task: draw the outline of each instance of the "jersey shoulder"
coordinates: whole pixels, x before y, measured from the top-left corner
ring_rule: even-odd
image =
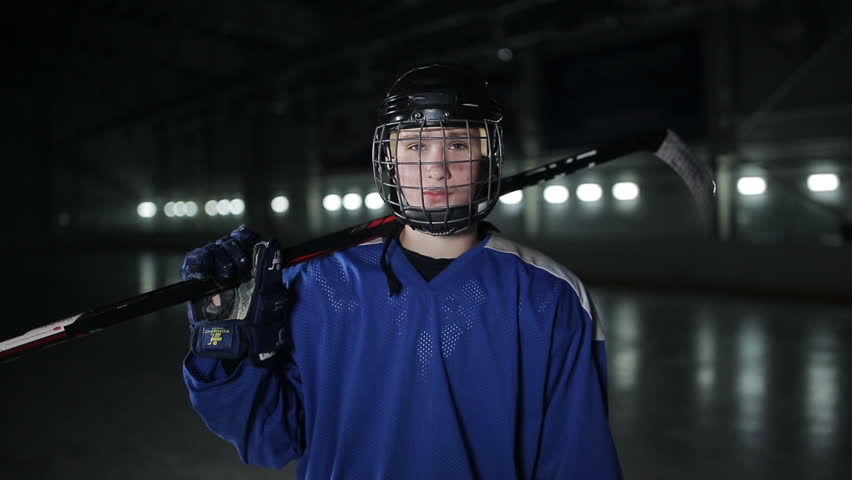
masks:
[[[486,249],[498,255],[502,255],[519,265],[530,269],[537,278],[545,277],[553,281],[561,281],[566,283],[574,292],[583,309],[591,314],[591,305],[587,291],[583,283],[571,270],[540,251],[526,246],[502,236],[494,234],[485,245]]]
[[[287,268],[281,273],[284,284],[290,286],[296,278],[305,276],[313,277],[322,272],[333,271],[344,274],[351,269],[380,269],[380,262],[383,243],[383,236],[348,248],[312,259]]]

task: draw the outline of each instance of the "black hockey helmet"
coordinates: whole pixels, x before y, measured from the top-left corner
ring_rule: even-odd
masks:
[[[433,235],[447,235],[468,229],[490,213],[498,199],[502,158],[502,110],[489,94],[488,83],[474,70],[463,65],[431,64],[413,68],[402,75],[391,87],[378,110],[378,120],[373,139],[372,160],[375,181],[380,195],[399,219],[416,230]],[[401,183],[400,167],[422,171],[433,166],[448,172],[470,172],[463,183],[451,179],[452,174],[443,176],[443,185],[425,185],[423,172],[416,182]],[[399,151],[402,138],[419,145],[409,151]],[[440,156],[424,160],[422,151],[431,149],[442,151]],[[441,198],[444,202],[435,202],[433,198]],[[458,154],[463,149],[467,154]]]

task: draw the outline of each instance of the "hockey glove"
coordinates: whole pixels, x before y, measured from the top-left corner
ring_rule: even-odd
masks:
[[[189,302],[188,308],[190,327],[190,346],[193,353],[203,356],[223,359],[236,360],[248,356],[257,364],[262,364],[275,355],[279,347],[288,341],[286,325],[288,305],[288,293],[282,282],[280,249],[276,240],[262,242],[257,234],[242,226],[225,237],[188,253],[181,268],[182,279],[212,279],[227,290],[212,296]]]

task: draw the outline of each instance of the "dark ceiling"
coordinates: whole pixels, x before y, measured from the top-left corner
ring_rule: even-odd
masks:
[[[341,2],[337,1],[209,0],[84,0],[9,6],[4,13],[10,55],[13,109],[47,124],[46,129],[58,145],[75,144],[108,131],[223,102],[233,105],[260,102],[282,110],[295,98],[323,97],[331,85],[339,93],[373,97],[404,67],[424,61],[456,59],[503,71],[496,53],[502,48],[540,52],[547,49],[582,50],[584,44],[616,36],[629,29],[658,30],[699,18],[710,9],[732,4],[742,10],[759,11],[764,22],[777,23],[778,41],[791,36],[800,44],[801,31],[821,33],[809,20],[823,18],[819,8],[800,0],[731,0],[712,2],[697,0],[604,0],[600,1],[506,0],[450,2],[417,0]],[[810,38],[816,46],[822,38]]]
[[[300,94],[302,88],[318,88],[327,84],[370,94],[402,67],[439,56],[498,62],[495,53],[502,47],[524,47],[547,35],[592,32],[662,15],[670,18],[694,8],[693,1],[659,0],[610,0],[593,2],[523,1],[489,1],[441,2],[413,0],[394,2],[281,1],[261,0],[244,1],[86,0],[17,7],[8,19],[15,70],[12,74],[17,101],[49,118],[49,128],[58,144],[76,142],[113,128],[129,125],[190,105],[215,102],[225,97],[247,99],[258,97],[287,102],[285,97]]]

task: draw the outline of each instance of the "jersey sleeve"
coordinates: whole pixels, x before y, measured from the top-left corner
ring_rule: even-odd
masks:
[[[590,301],[582,302],[581,298],[588,298],[584,291],[578,293],[568,287],[555,314],[550,350],[542,431],[535,478],[569,478],[622,479],[622,474],[608,422],[606,358],[603,337],[595,311]]]
[[[183,376],[192,406],[212,432],[235,446],[241,459],[244,463],[270,468],[282,468],[292,460],[301,457],[306,451],[304,409],[301,375],[292,350],[279,351],[275,365],[259,367],[246,358],[236,364],[188,353],[183,363]],[[287,288],[293,289],[296,272],[291,268],[282,272],[282,281]]]
[[[240,457],[244,463],[270,468],[282,468],[290,461],[301,456],[305,450],[304,437],[304,420],[298,369],[290,362],[279,369],[256,366],[246,359],[239,363],[233,371],[228,373],[219,360],[197,356],[190,352],[184,361],[183,375],[192,405],[210,430],[236,447]]]

